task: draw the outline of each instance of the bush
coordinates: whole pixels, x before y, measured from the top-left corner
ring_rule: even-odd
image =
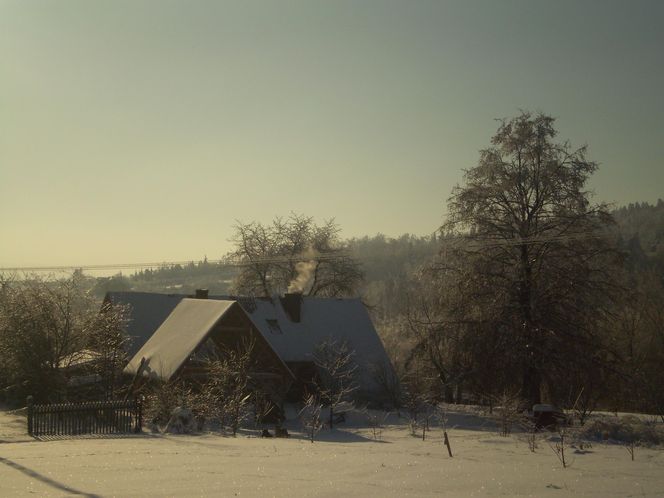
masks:
[[[152,431],[158,431],[166,427],[169,423],[177,408],[190,410],[194,416],[198,415],[200,411],[200,401],[198,396],[184,386],[176,383],[164,383],[152,384],[145,393],[144,404],[144,417]]]
[[[643,445],[652,446],[660,445],[664,444],[664,428],[654,423],[644,421],[633,415],[627,415],[619,418],[607,416],[595,419],[588,423],[580,432],[580,436],[584,439],[599,441],[605,441],[625,443],[639,443]]]

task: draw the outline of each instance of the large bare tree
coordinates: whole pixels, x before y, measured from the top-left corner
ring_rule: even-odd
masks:
[[[245,223],[237,222],[232,240],[236,249],[229,255],[240,263],[240,272],[234,283],[234,291],[240,294],[259,296],[269,296],[287,291],[298,291],[310,296],[347,296],[355,293],[363,278],[363,273],[358,262],[349,256],[345,245],[339,238],[340,227],[331,219],[318,226],[311,217],[295,214],[291,214],[287,219],[277,217],[268,226],[258,222]]]
[[[568,142],[557,141],[553,117],[523,112],[514,118],[502,121],[488,148],[481,151],[479,165],[465,172],[463,185],[455,187],[448,202],[448,219],[441,229],[444,235],[441,256],[429,273],[439,284],[439,303],[444,309],[433,321],[439,334],[466,333],[454,339],[474,357],[469,370],[477,375],[482,368],[510,368],[523,397],[533,403],[540,402],[543,386],[553,392],[564,374],[564,366],[573,360],[590,365],[598,355],[589,354],[602,347],[602,321],[606,318],[613,293],[616,289],[615,270],[619,258],[610,239],[611,218],[605,205],[592,203],[585,184],[598,165],[586,158],[586,147],[572,148]],[[497,345],[496,351],[481,351],[482,361],[478,361],[478,351],[491,342]]]

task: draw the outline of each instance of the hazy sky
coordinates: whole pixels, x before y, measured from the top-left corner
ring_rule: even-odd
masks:
[[[620,204],[664,198],[664,2],[660,1],[329,1],[186,1],[0,0],[0,266],[116,263],[217,258],[227,251],[234,219],[265,221],[294,210],[320,219],[335,217],[347,237],[368,234],[431,233],[441,224],[450,190],[462,177],[462,168],[471,168],[497,127],[494,118],[514,116],[521,109],[541,110],[558,118],[559,135],[577,145],[588,143],[590,158],[602,163],[591,184],[599,199]]]

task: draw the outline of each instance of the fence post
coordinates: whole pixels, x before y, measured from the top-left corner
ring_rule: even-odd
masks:
[[[134,399],[137,412],[137,425],[135,429],[135,433],[140,433],[142,430],[142,405],[140,397],[135,397]]]
[[[34,399],[32,395],[26,397],[27,414],[28,434],[32,436],[34,431]]]

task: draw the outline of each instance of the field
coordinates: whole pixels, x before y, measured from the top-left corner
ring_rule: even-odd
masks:
[[[563,468],[547,439],[540,439],[536,452],[532,454],[522,436],[501,437],[489,421],[466,410],[449,412],[448,427],[454,458],[448,456],[439,427],[433,427],[426,440],[412,436],[406,423],[392,416],[375,440],[372,429],[358,417],[339,429],[321,431],[313,444],[302,437],[293,424],[290,439],[263,439],[248,431],[235,438],[217,434],[187,435],[143,435],[121,438],[84,438],[64,440],[36,441],[24,434],[26,420],[17,412],[0,412],[0,496],[275,496],[279,497],[310,496],[334,497],[405,496],[469,497],[473,496],[594,497],[645,497],[664,496],[664,451],[654,448],[636,448],[634,462],[624,447],[618,444],[593,443],[591,447],[568,447],[569,468]]]

